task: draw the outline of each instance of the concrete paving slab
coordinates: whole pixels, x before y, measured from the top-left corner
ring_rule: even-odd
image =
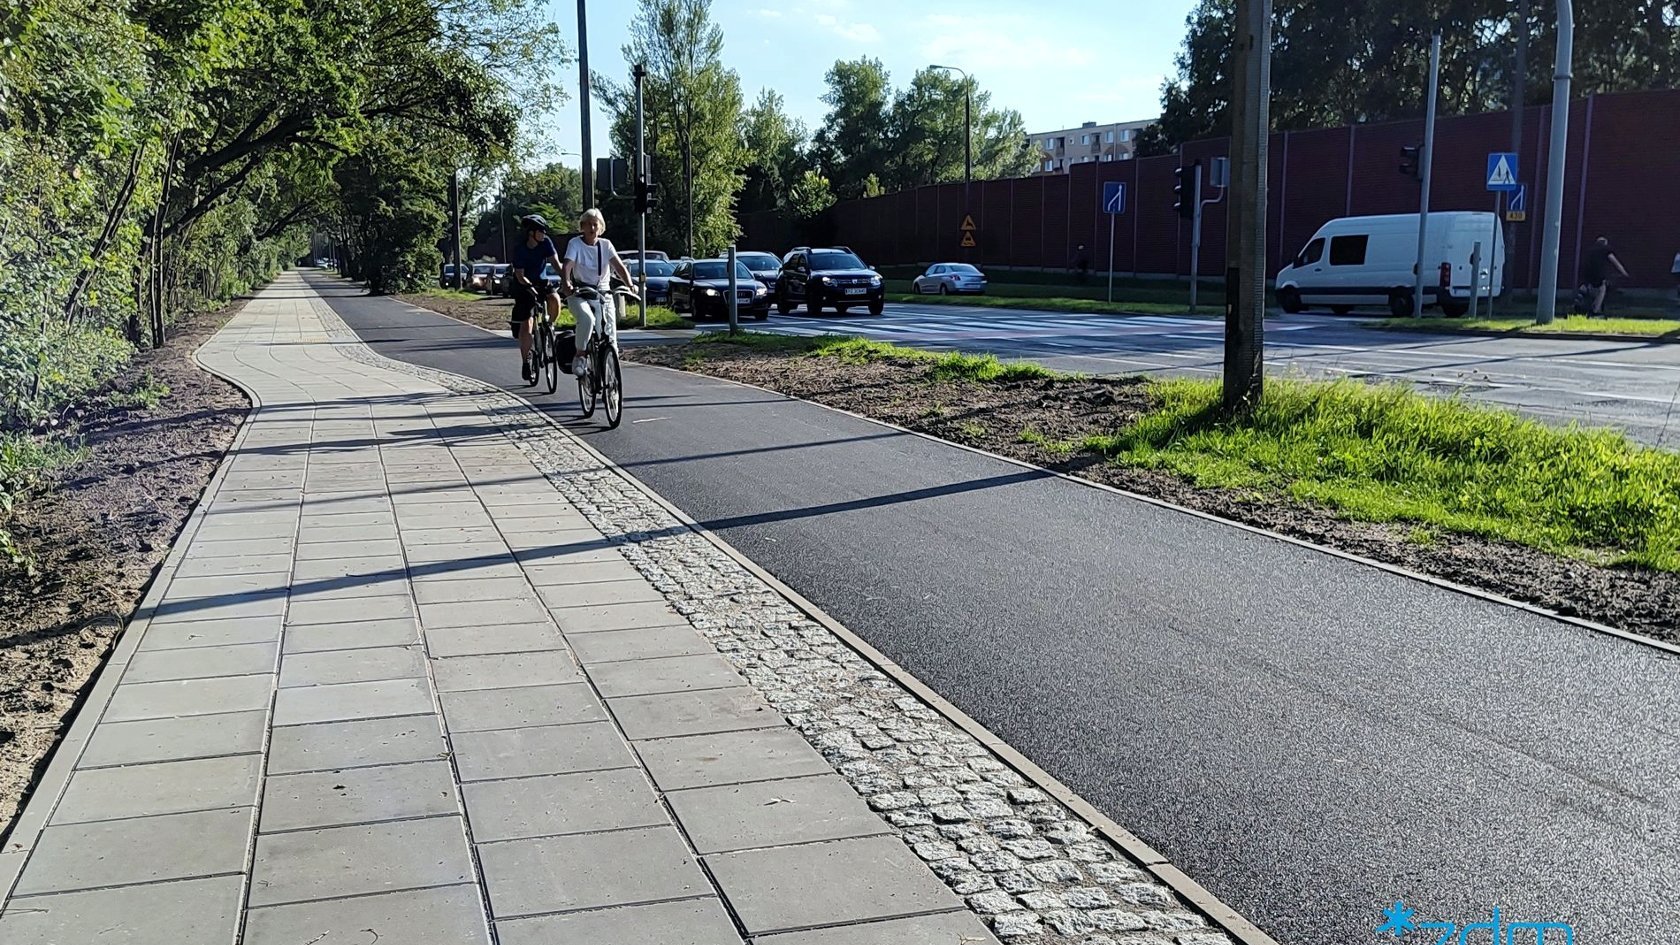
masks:
[[[299,545],[323,545],[330,546],[345,542],[382,541],[397,540],[399,535],[394,517],[389,519],[373,516],[378,522],[361,525],[315,525],[305,524],[299,534]],[[335,521],[339,518],[351,518],[352,516],[313,518],[306,522]]]
[[[360,599],[408,594],[409,588],[406,574],[395,569],[366,574],[355,574],[336,578],[294,581],[290,606],[294,611],[299,604]]]
[[[572,684],[439,693],[450,732],[456,733],[599,721],[607,718],[605,710],[591,689],[580,680]]]
[[[416,617],[416,609],[411,597],[406,594],[392,594],[383,596],[348,599],[307,599],[295,601],[286,616],[287,627],[327,624],[351,623]]]
[[[498,919],[711,895],[712,889],[674,828],[663,827],[482,844],[478,847],[493,914]]]
[[[121,684],[116,689],[103,717],[104,723],[265,709],[273,696],[275,676],[264,674],[260,675],[149,683]]]
[[[745,678],[732,663],[713,652],[703,655],[665,657],[615,662],[596,662],[588,666],[590,677],[605,697],[734,688],[746,684]]]
[[[422,715],[288,726],[274,729],[269,749],[268,776],[396,764],[446,758],[449,750],[436,716],[429,713]]]
[[[573,564],[611,562],[625,560],[616,545],[600,540],[567,542],[548,542],[535,547],[515,551],[514,555],[523,565],[569,565]]]
[[[542,598],[551,607],[580,607],[629,603],[664,602],[664,596],[646,580],[638,576],[615,581],[585,583],[545,587]]]
[[[424,679],[403,679],[287,689],[279,690],[275,702],[274,725],[278,726],[421,714],[434,711],[429,689]]]
[[[551,525],[547,527],[524,530],[503,526],[502,530],[505,543],[518,555],[523,553],[546,549],[554,552],[556,557],[565,555],[616,549],[616,543],[606,538],[594,527],[582,527],[563,529]],[[540,523],[544,520],[514,520],[517,522]]]
[[[741,939],[718,899],[705,898],[502,921],[497,923],[498,940],[503,945],[555,945],[559,943],[587,943],[593,945],[741,945]]]
[[[658,602],[639,602],[576,607],[551,608],[550,614],[567,634],[588,633],[661,626],[686,625],[688,621],[667,604]]]
[[[423,582],[464,581],[477,582],[494,579],[523,579],[523,573],[519,565],[509,557],[478,560],[456,560],[411,564],[410,577],[417,585]]]
[[[425,660],[419,644],[409,646],[366,648],[337,651],[293,654],[287,657],[281,671],[279,686],[285,688],[423,677],[425,673]]]
[[[429,630],[436,628],[485,627],[546,622],[547,614],[545,608],[533,597],[485,601],[472,601],[420,604],[421,623]]]
[[[208,542],[219,541],[239,541],[255,539],[292,539],[296,533],[296,523],[291,521],[256,523],[241,525],[202,525],[195,534],[195,540]]]
[[[719,854],[704,857],[706,864],[750,936],[962,908],[964,904],[895,835]]]
[[[254,754],[75,771],[51,819],[51,824],[65,824],[252,806],[256,803],[261,769],[261,757]]]
[[[286,631],[283,652],[289,657],[294,654],[324,651],[412,645],[420,642],[420,629],[416,620],[409,618],[289,627]]]
[[[299,540],[318,541],[327,539],[307,537],[318,531],[333,529],[356,529],[395,528],[395,512],[372,512],[346,513],[317,509],[304,512],[300,520]],[[361,536],[361,531],[347,536],[352,540]]]
[[[124,682],[138,683],[272,673],[277,669],[279,644],[271,642],[136,652],[122,676]]]
[[[186,598],[164,599],[153,612],[152,621],[154,625],[221,620],[230,620],[282,615],[286,612],[287,595],[282,578],[280,587],[262,593],[229,595],[222,598]]]
[[[276,642],[281,638],[282,617],[274,616],[223,621],[204,621],[147,627],[138,649],[142,652],[208,646],[222,646]]]
[[[765,936],[754,938],[754,945],[996,945],[997,939],[972,913],[965,910],[916,917]]]
[[[238,557],[189,557],[181,561],[175,573],[175,578],[186,579],[204,577],[263,574],[284,576],[289,574],[292,566],[292,557],[290,553],[281,553]]]
[[[504,654],[568,649],[557,628],[547,622],[504,626],[436,629],[429,629],[426,633],[427,646],[433,658],[441,658],[468,655]]]
[[[628,696],[609,699],[608,705],[628,738],[636,740],[715,733],[785,725],[785,718],[773,710],[749,687],[639,696]]]
[[[470,581],[425,579],[414,582],[414,593],[418,602],[423,605],[461,602],[466,601],[493,601],[509,599],[534,598],[535,592],[529,583],[521,576]]]
[[[369,578],[396,577],[406,578],[407,563],[399,552],[393,551],[388,554],[358,557],[333,558],[322,560],[299,560],[294,563],[293,582],[300,585],[310,582],[320,582],[352,577]]]
[[[596,722],[554,726],[530,727],[495,731],[454,733],[451,738],[460,779],[464,782],[637,767],[637,760],[611,723]]]
[[[637,742],[635,748],[658,788],[668,792],[689,788],[826,774],[833,770],[827,761],[797,732],[788,727],[782,727],[673,738],[666,738]]]
[[[295,544],[290,536],[265,539],[247,538],[238,538],[226,540],[210,540],[195,534],[189,546],[187,558],[243,558],[256,556],[281,554],[290,555]]]
[[[407,554],[410,562],[416,566],[446,564],[485,564],[504,563],[513,559],[511,554],[499,539],[494,541],[478,541],[443,544],[413,545],[408,547]],[[441,569],[433,568],[427,573],[435,573]]]
[[[232,876],[37,897],[13,900],[0,918],[0,939],[9,943],[71,945],[97,942],[101,945],[233,945],[240,921],[243,877]]]
[[[247,921],[242,945],[369,945],[371,929],[380,940],[395,945],[490,945],[485,909],[477,885],[460,885],[344,899],[251,909]]]
[[[545,564],[529,565],[524,569],[529,581],[540,590],[546,587],[564,588],[568,586],[592,583],[635,580],[641,579],[640,573],[627,561],[621,557],[616,561],[603,561],[562,564]],[[552,608],[556,601],[545,599]]]
[[[268,712],[261,710],[249,711],[130,722],[108,722],[97,726],[78,762],[79,768],[127,765],[262,752]]]
[[[410,547],[425,545],[462,545],[480,543],[502,543],[502,534],[492,525],[480,525],[478,526],[453,526],[426,528],[404,528],[401,537],[403,544]]]
[[[457,815],[424,819],[261,835],[257,839],[250,894],[252,907],[462,884],[475,880],[472,863],[462,821]]]
[[[447,761],[435,760],[414,763],[273,776],[266,780],[259,828],[262,833],[407,819],[456,813],[459,808],[452,771]]]
[[[480,843],[525,838],[623,829],[668,824],[669,819],[639,770],[610,770],[465,783],[462,787],[474,839]]]
[[[585,665],[608,661],[641,660],[669,657],[715,654],[714,646],[690,626],[685,625],[573,635],[570,640],[573,650]]]
[[[454,657],[432,660],[432,669],[437,689],[444,692],[535,686],[563,683],[580,679],[582,674],[567,653],[547,652]]]
[[[308,561],[378,557],[401,557],[403,547],[394,535],[389,537],[376,537],[364,536],[358,539],[337,541],[329,543],[300,543],[297,549],[297,561]]]
[[[256,809],[249,806],[223,810],[50,826],[42,834],[14,893],[23,896],[243,872]]]
[[[667,792],[666,800],[697,851],[701,854],[888,834],[892,829],[866,805],[847,781],[832,772],[815,776],[777,781],[767,781]]]

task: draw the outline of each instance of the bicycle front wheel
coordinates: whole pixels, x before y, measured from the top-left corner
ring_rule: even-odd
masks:
[[[600,359],[601,367],[600,371],[602,394],[609,428],[618,428],[622,418],[622,381],[618,356],[615,348],[607,347]]]
[[[596,379],[598,375],[591,371],[584,374],[579,375],[577,379],[578,385],[580,410],[584,419],[592,416],[595,410],[598,385]]]
[[[556,332],[552,326],[547,326],[543,333],[542,359],[548,393],[552,394],[556,393],[559,385],[559,369]]]

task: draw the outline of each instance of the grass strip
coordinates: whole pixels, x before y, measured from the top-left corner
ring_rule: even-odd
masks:
[[[1672,338],[1680,341],[1680,320],[1652,318],[1589,318],[1585,316],[1559,317],[1548,325],[1540,325],[1527,318],[1483,318],[1479,319],[1447,318],[1390,318],[1368,325],[1387,330],[1419,330],[1445,333],[1460,332],[1477,333],[1494,332],[1528,335],[1616,334],[1653,338]]]

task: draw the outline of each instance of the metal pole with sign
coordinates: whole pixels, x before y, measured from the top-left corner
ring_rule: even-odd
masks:
[[[1116,216],[1125,212],[1125,186],[1123,182],[1111,181],[1103,183],[1103,208],[1110,221],[1109,242],[1108,283],[1107,294],[1108,302],[1113,303],[1114,259],[1114,236]]]
[[[643,86],[647,71],[643,64],[637,62],[632,71],[635,86],[636,104],[636,138],[635,165],[638,220],[638,279],[640,328],[647,329],[647,247],[646,243],[647,223],[646,188],[648,180],[648,159],[645,152],[644,128],[644,107]]]
[[[1203,176],[1203,166],[1199,160],[1194,166],[1191,199],[1193,203],[1192,237],[1190,267],[1190,290],[1189,311],[1192,315],[1196,314],[1198,304],[1199,264],[1203,210],[1201,197]]]
[[[1551,131],[1546,166],[1548,180],[1544,206],[1540,293],[1536,315],[1537,324],[1549,324],[1554,320],[1557,300],[1558,273],[1569,111],[1569,96],[1573,55],[1573,9],[1571,0],[1558,0],[1557,29]]]
[[[1431,44],[1430,69],[1426,116],[1425,137],[1422,154],[1422,185],[1420,201],[1418,242],[1413,307],[1413,316],[1421,318],[1424,305],[1423,297],[1426,274],[1424,260],[1427,247],[1427,229],[1432,177],[1432,163],[1437,107],[1441,41],[1441,32],[1433,33]]]
[[[1502,199],[1521,194],[1519,154],[1515,152],[1490,152],[1487,161],[1486,188]],[[1492,314],[1494,292],[1495,264],[1499,257],[1499,236],[1501,224],[1496,202],[1491,243],[1492,251],[1489,258],[1488,297],[1488,313]],[[1476,304],[1473,291],[1472,312],[1475,311]],[[1479,267],[1476,274],[1479,278]]]

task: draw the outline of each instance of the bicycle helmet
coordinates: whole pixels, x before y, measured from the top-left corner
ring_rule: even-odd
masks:
[[[524,229],[537,229],[547,232],[550,228],[545,218],[541,215],[536,213],[532,213],[521,218],[521,223]]]

